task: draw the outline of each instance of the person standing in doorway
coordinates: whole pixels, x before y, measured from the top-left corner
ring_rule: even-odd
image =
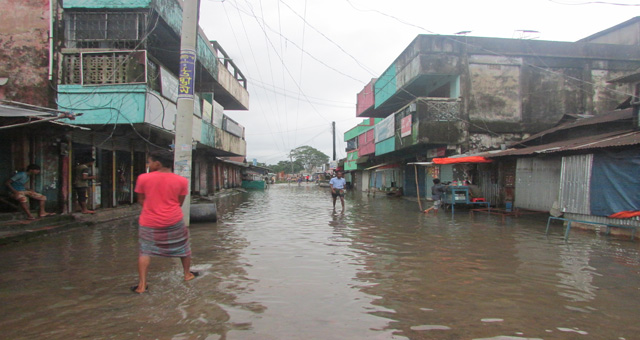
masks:
[[[188,193],[188,180],[172,172],[173,156],[169,151],[153,151],[148,158],[148,167],[150,172],[139,176],[137,180],[135,191],[142,208],[139,220],[139,250],[138,265],[139,281],[137,285],[130,288],[134,293],[143,293],[148,289],[147,280],[148,270],[152,256],[167,257],[180,257],[184,274],[184,281],[189,281],[198,276],[197,272],[190,271],[191,259],[191,252],[188,228],[184,221],[181,207]]]
[[[54,215],[56,213],[47,213],[45,210],[45,206],[47,198],[43,195],[32,190],[28,190],[26,186],[30,178],[39,174],[41,170],[40,166],[35,164],[30,164],[25,171],[18,172],[6,181],[5,184],[10,191],[10,197],[19,202],[21,208],[27,216],[27,220],[35,220],[35,217],[31,213],[29,207],[29,198],[39,201],[39,210],[38,217],[44,217]]]
[[[346,180],[341,176],[343,175],[341,171],[336,172],[336,177],[331,178],[329,185],[330,185],[333,202],[333,209],[335,210],[336,201],[339,196],[340,198],[343,213],[345,209],[344,194],[346,184]]]
[[[430,211],[434,210],[434,215],[437,215],[440,206],[442,202],[442,199],[443,195],[446,191],[446,186],[442,184],[441,183],[440,179],[436,178],[432,180],[434,184],[431,190],[432,192],[432,198],[434,202],[433,206],[432,207],[425,210],[424,213],[428,215]]]
[[[89,180],[96,179],[96,176],[91,175],[91,169],[95,161],[96,160],[92,158],[88,158],[81,163],[75,168],[74,181],[74,190],[76,194],[78,203],[80,207],[83,214],[94,214],[95,212],[87,208],[87,196],[89,184]]]

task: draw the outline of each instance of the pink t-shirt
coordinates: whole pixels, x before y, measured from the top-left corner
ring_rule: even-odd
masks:
[[[179,222],[183,217],[181,206],[179,200],[179,196],[186,196],[188,193],[188,179],[173,173],[167,173],[154,171],[150,173],[142,174],[138,177],[135,190],[136,193],[140,193],[145,195],[142,211],[139,220],[139,224],[146,227],[165,227],[173,225]]]

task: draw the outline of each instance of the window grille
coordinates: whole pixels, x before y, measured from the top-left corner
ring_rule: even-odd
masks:
[[[128,12],[105,12],[95,13],[77,12],[65,13],[66,47],[71,48],[125,48],[130,49],[135,48],[136,44],[144,37],[147,25],[148,13]]]
[[[64,55],[63,62],[63,72],[61,82],[65,84],[98,85],[111,84],[146,83],[147,79],[147,60],[145,51],[123,51],[121,52],[111,52],[68,54]]]
[[[426,109],[427,115],[431,120],[438,121],[455,121],[459,120],[460,116],[460,103],[457,101],[433,101],[427,100],[423,102],[426,104]]]

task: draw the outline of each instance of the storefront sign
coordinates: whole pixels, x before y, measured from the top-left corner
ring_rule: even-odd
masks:
[[[441,147],[439,148],[429,149],[427,152],[427,157],[430,158],[442,157],[445,156],[446,152],[446,147]]]
[[[195,95],[194,98],[194,109],[193,114],[198,117],[202,117],[202,110],[201,99],[199,95]]]
[[[213,105],[206,100],[202,100],[202,118],[203,122],[210,124],[212,123],[213,111]]]
[[[377,124],[374,129],[375,131],[375,142],[378,143],[383,141],[394,136],[395,126],[395,114],[392,114]]]
[[[401,119],[401,137],[403,137],[410,136],[412,132],[412,115],[409,115]]]
[[[218,128],[222,128],[223,121],[224,115],[224,107],[218,103],[214,101],[213,114],[213,120],[212,124]]]
[[[161,67],[160,69],[161,85],[161,92],[162,96],[175,103],[178,97],[178,79],[174,76],[165,68]]]

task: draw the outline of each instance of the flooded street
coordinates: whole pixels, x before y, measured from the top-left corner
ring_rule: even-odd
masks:
[[[432,218],[420,214],[415,201],[349,192],[345,214],[332,212],[329,191],[312,185],[275,185],[265,191],[255,191],[224,198],[218,202],[219,223],[192,225],[191,232],[194,268],[203,274],[195,280],[184,284],[178,259],[152,258],[149,277],[150,293],[139,296],[130,293],[129,286],[137,283],[137,231],[135,225],[95,226],[1,247],[0,326],[4,338],[9,339],[453,339],[638,339],[640,310],[640,242],[575,230],[566,244],[559,225],[554,226],[548,238],[544,233],[546,222],[544,215],[501,221],[499,217],[480,214],[473,216],[456,208],[455,220],[448,212]]]

